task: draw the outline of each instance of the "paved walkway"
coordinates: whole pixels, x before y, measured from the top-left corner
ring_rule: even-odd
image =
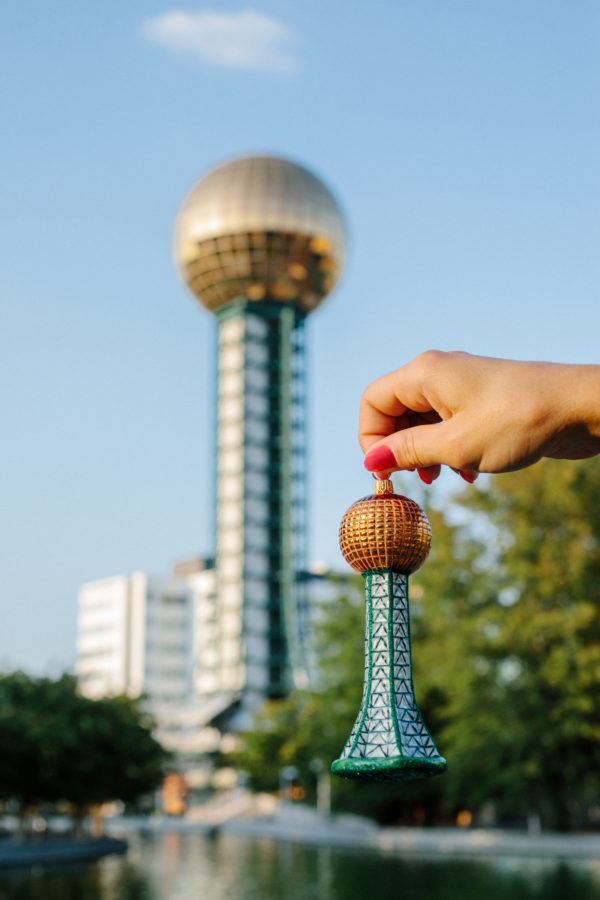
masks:
[[[107,820],[107,831],[115,833],[141,828],[145,830],[228,834],[256,838],[264,837],[276,840],[329,846],[350,847],[401,855],[449,858],[521,857],[572,860],[577,859],[600,860],[600,834],[565,834],[550,832],[535,834],[520,831],[471,828],[466,829],[454,828],[381,827],[370,820],[357,816],[341,815],[333,817],[326,816],[309,807],[293,804],[278,805],[272,798],[251,802],[241,799],[228,810],[222,806],[214,809],[215,815],[211,815],[211,807],[191,811],[186,818],[178,819],[162,817],[140,820]]]
[[[564,834],[549,832],[533,835],[526,832],[495,829],[483,829],[392,827],[382,827],[358,817],[341,816],[330,819],[320,816],[311,810],[293,809],[284,809],[270,819],[247,821],[240,819],[227,822],[221,832],[241,835],[269,837],[273,839],[336,846],[354,847],[401,855],[454,858],[493,857],[500,856],[563,859],[600,859],[600,835],[580,834]]]

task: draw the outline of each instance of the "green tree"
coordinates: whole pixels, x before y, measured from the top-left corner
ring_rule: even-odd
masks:
[[[498,602],[479,624],[479,639],[473,655],[475,666],[466,666],[463,690],[449,698],[445,736],[457,775],[451,786],[475,805],[491,798],[502,812],[514,816],[535,812],[551,825],[563,828],[600,790],[600,716],[597,700],[600,688],[600,509],[596,501],[600,491],[600,459],[578,463],[547,461],[512,475],[492,478],[484,489],[468,492],[463,502],[468,511],[485,513],[494,530],[494,544],[487,552],[487,565],[496,569]]]
[[[85,698],[78,693],[75,679],[66,675],[56,681],[46,678],[33,678],[18,672],[0,677],[0,797],[16,799],[23,808],[39,802],[69,801],[79,814],[89,805],[116,799],[131,802],[154,789],[161,782],[168,755],[151,735],[150,723],[131,699],[124,697],[96,700]]]
[[[0,799],[16,799],[22,808],[41,801],[44,793],[41,746],[39,739],[39,724],[36,712],[35,686],[33,680],[22,672],[0,677]]]

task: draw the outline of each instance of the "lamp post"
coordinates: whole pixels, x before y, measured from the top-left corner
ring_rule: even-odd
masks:
[[[298,769],[293,766],[285,766],[280,770],[279,781],[279,788],[280,802],[283,803],[291,792],[291,787],[294,780],[298,775]]]
[[[311,771],[315,774],[316,782],[316,803],[317,811],[327,816],[331,814],[331,785],[330,774],[327,768],[321,759],[316,758],[311,761],[310,766]]]

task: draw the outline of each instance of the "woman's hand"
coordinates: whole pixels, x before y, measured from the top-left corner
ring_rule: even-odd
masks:
[[[423,480],[429,483],[439,475],[441,465],[448,465],[472,482],[479,472],[507,472],[528,466],[544,456],[573,459],[585,458],[600,453],[600,366],[571,365],[486,358],[459,352],[426,351],[408,364],[372,383],[363,393],[359,418],[359,442],[365,454],[365,468],[382,474],[399,469],[417,469]]]

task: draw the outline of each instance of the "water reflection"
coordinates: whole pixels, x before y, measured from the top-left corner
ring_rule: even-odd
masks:
[[[153,892],[145,875],[135,867],[115,858],[94,865],[53,868],[36,868],[28,871],[19,869],[13,871],[0,873],[0,900],[154,900],[160,896]]]
[[[562,862],[506,859],[493,863],[478,861],[448,861],[398,858],[364,852],[311,847],[258,839],[252,841],[231,836],[209,839],[197,835],[169,834],[132,837],[128,857],[112,857],[90,866],[0,873],[0,900],[204,900],[365,900],[384,900],[397,896],[407,900],[523,900],[563,900],[571,896],[583,900],[600,900],[600,883],[593,863],[570,865]]]

